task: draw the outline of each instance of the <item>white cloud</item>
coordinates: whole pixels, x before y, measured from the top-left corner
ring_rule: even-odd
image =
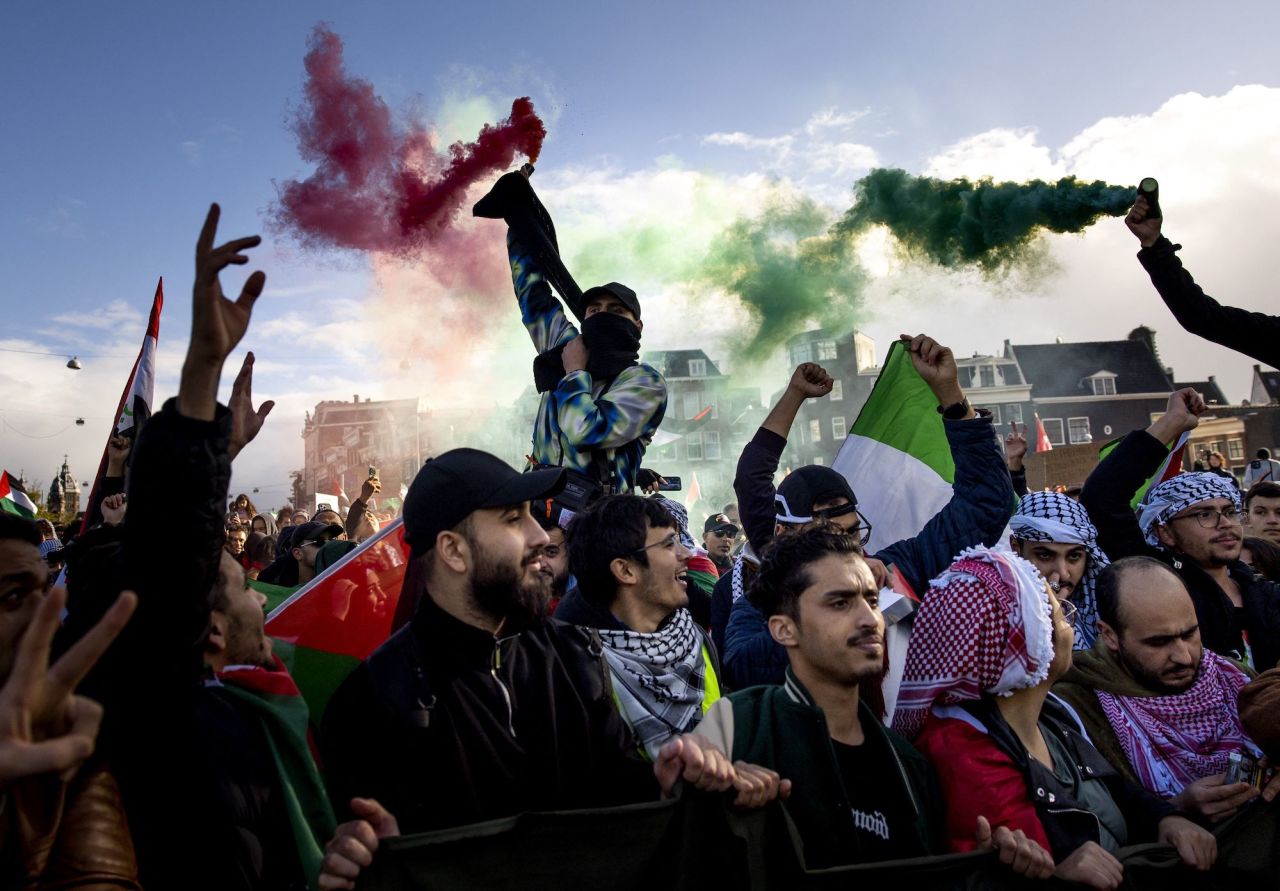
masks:
[[[928,161],[923,174],[943,179],[991,177],[998,180],[1021,181],[1031,179],[1053,180],[1065,175],[1065,163],[1060,160],[1055,160],[1049,148],[1037,143],[1038,132],[1035,128],[1011,129],[999,128],[975,135],[947,147]]]
[[[843,196],[853,174],[863,173],[880,163],[878,154],[872,146],[831,137],[836,133],[847,130],[870,113],[869,109],[843,113],[833,106],[816,112],[809,117],[803,126],[776,136],[761,136],[741,131],[717,132],[703,136],[703,145],[735,147],[748,151],[757,151],[770,156],[765,169],[772,173],[792,179],[803,189],[822,201],[830,201],[833,195]]]
[[[841,113],[834,106],[814,113],[805,124],[804,130],[810,136],[815,136],[824,129],[835,129],[840,130],[847,129],[870,113],[870,108],[853,112]]]
[[[1150,114],[1101,119],[1057,149],[1039,144],[1036,130],[990,130],[946,148],[925,165],[931,175],[1017,179],[1068,175],[1130,185],[1148,174],[1159,179],[1166,235],[1186,246],[1179,256],[1206,291],[1224,303],[1275,314],[1274,234],[1280,221],[1280,88],[1240,85],[1222,96],[1178,94]],[[1140,323],[1155,328],[1161,356],[1180,379],[1201,379],[1214,374],[1232,401],[1247,397],[1252,360],[1184,332],[1169,313],[1134,256],[1139,247],[1120,219],[1103,219],[1080,236],[1050,235],[1045,242],[1058,271],[1021,289],[1016,281],[1000,286],[976,278],[894,267],[894,275],[880,280],[870,305],[881,311],[863,326],[885,346],[901,330],[945,330],[958,353],[998,351],[1004,338],[1023,343],[1049,342],[1059,335],[1067,340],[1120,339]]]

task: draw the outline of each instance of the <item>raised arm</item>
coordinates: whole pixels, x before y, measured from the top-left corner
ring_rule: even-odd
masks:
[[[1162,218],[1149,218],[1147,198],[1139,196],[1125,221],[1143,246],[1137,256],[1158,292],[1178,322],[1187,331],[1273,366],[1280,365],[1280,317],[1223,305],[1207,295],[1183,266],[1176,253],[1180,247],[1161,234]]]
[[[958,369],[951,350],[925,335],[903,336],[916,370],[929,387],[940,407],[948,413],[943,422],[955,466],[951,500],[915,536],[895,543],[878,552],[877,559],[897,565],[917,593],[924,595],[928,581],[947,567],[961,550],[981,544],[991,546],[1000,538],[1014,505],[1014,493],[1005,458],[990,419],[974,413],[958,380]]]
[[[792,425],[800,408],[807,399],[825,396],[831,392],[834,380],[821,366],[814,363],[803,363],[795,369],[787,386],[753,438],[744,449],[738,461],[734,485],[744,530],[753,549],[758,553],[772,539],[776,523],[774,477]]]
[[[508,251],[514,289],[521,310],[522,320],[539,355],[558,347],[578,336],[578,331],[568,319],[561,304],[552,291],[532,251],[525,248],[513,233],[509,232],[507,237]]]
[[[191,339],[181,375],[179,393],[142,429],[130,477],[129,510],[123,533],[124,556],[131,582],[140,599],[137,617],[130,630],[145,634],[156,650],[143,650],[152,665],[173,665],[155,658],[161,653],[181,661],[187,671],[179,673],[174,665],[159,673],[176,684],[200,669],[197,643],[208,621],[208,596],[215,582],[224,538],[224,512],[230,481],[232,417],[229,409],[217,405],[216,395],[225,359],[245,333],[254,303],[266,282],[263,272],[252,273],[237,300],[225,298],[217,276],[225,267],[249,261],[241,252],[260,243],[257,236],[234,240],[217,248],[213,245],[220,208],[212,205],[197,244]]]
[[[1146,542],[1131,504],[1133,497],[1165,459],[1171,446],[1184,432],[1195,428],[1205,408],[1204,400],[1193,389],[1185,388],[1170,395],[1167,412],[1145,429],[1131,432],[1099,464],[1085,481],[1080,500],[1097,528],[1099,545],[1112,561],[1130,556],[1149,555],[1154,551]]]

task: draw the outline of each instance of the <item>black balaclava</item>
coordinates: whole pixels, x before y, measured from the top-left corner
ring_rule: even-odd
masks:
[[[597,312],[582,321],[582,335],[589,354],[586,371],[596,380],[612,378],[639,361],[640,329],[633,321],[619,314],[607,312]],[[533,368],[537,392],[546,392],[554,389],[565,375],[562,358],[563,345],[535,357]]]

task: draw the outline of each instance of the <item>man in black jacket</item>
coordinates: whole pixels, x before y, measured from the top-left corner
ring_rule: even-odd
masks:
[[[1150,206],[1146,198],[1139,195],[1125,222],[1143,246],[1138,257],[1160,295],[1177,320],[1187,331],[1242,353],[1274,367],[1280,366],[1280,317],[1222,305],[1206,294],[1183,267],[1175,252],[1182,249],[1161,234],[1162,217],[1149,217]]]
[[[329,845],[322,887],[346,887],[370,861],[380,837],[478,822],[532,810],[559,810],[637,802],[668,793],[680,776],[702,789],[723,790],[734,784],[754,804],[777,794],[755,775],[738,778],[725,756],[686,734],[667,743],[651,765],[640,758],[615,703],[598,635],[543,617],[548,589],[540,558],[548,538],[530,512],[529,501],[553,497],[565,483],[563,468],[520,474],[492,455],[471,449],[456,449],[428,461],[409,488],[404,507],[405,538],[424,583],[414,618],[358,667],[332,698],[322,724],[322,747],[333,799],[358,818],[342,826]]]
[[[228,626],[210,627],[215,606],[228,618],[254,612],[237,566],[223,551],[225,514],[233,453],[254,437],[265,413],[234,411],[216,402],[223,364],[244,334],[266,276],[253,272],[236,301],[224,296],[217,276],[225,266],[247,262],[242,251],[259,244],[256,236],[214,247],[219,208],[212,206],[197,244],[191,337],[176,399],[169,400],[139,435],[129,477],[127,516],[118,541],[93,548],[69,568],[70,598],[64,638],[75,639],[122,587],[137,591],[139,605],[133,621],[85,684],[106,708],[100,747],[119,779],[144,887],[244,889],[306,887],[271,751],[258,718],[212,681],[203,664],[207,644],[229,647],[238,660],[251,651],[228,639]]]
[[[1155,473],[1183,432],[1195,429],[1206,406],[1200,395],[1188,387],[1171,395],[1166,413],[1144,430],[1132,431],[1098,466],[1086,481],[1081,499],[1098,530],[1098,544],[1112,561],[1133,556],[1152,556],[1172,566],[1185,583],[1194,603],[1203,645],[1221,655],[1245,661],[1261,672],[1275,666],[1280,658],[1280,585],[1257,576],[1239,559],[1243,540],[1242,513],[1237,490],[1211,474],[1182,474],[1151,490],[1143,501],[1143,523],[1129,506],[1134,494]]]

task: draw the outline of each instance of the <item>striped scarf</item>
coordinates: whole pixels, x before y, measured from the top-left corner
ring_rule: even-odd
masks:
[[[610,669],[619,710],[648,756],[655,760],[658,751],[672,736],[689,731],[701,720],[706,681],[706,668],[703,656],[703,636],[686,609],[682,608],[657,632],[643,633],[626,630],[598,629]]]
[[[1249,680],[1248,676],[1229,661],[1204,648],[1195,684],[1183,693],[1160,696],[1139,697],[1123,696],[1099,690],[1095,694],[1107,719],[1143,787],[1168,799],[1196,780],[1226,771],[1230,754],[1244,750],[1260,757],[1261,751],[1248,739],[1241,726],[1237,703],[1239,691]]]

